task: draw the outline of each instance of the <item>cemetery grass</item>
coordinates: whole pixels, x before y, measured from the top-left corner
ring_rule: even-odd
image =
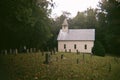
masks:
[[[25,54],[20,54],[14,55],[10,54],[6,55],[0,55],[0,80],[116,80],[120,79],[120,58],[116,57],[108,56],[102,57],[96,56],[92,56],[88,54],[85,54],[83,60],[83,54],[69,53],[56,53],[56,54],[51,56],[50,59],[50,63],[48,64],[43,64],[43,63],[45,60],[45,54],[43,57],[41,53],[27,53]],[[61,59],[61,54],[65,55],[64,56],[63,59]],[[56,57],[58,58],[56,61]]]

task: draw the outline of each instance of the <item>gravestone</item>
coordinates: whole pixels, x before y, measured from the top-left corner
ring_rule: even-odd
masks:
[[[55,53],[58,51],[56,50],[58,49],[54,48]]]
[[[27,49],[27,53],[29,53],[29,49]]]
[[[18,50],[16,48],[15,50],[15,54],[18,54]]]
[[[31,47],[30,49],[30,53],[32,53],[33,52]]]
[[[62,53],[61,55],[61,59],[63,59],[64,55]]]
[[[76,50],[76,53],[79,54],[79,52],[80,51]]]
[[[23,48],[23,52],[26,53],[26,49],[27,49],[25,45]]]
[[[5,50],[5,55],[7,55],[7,50]]]
[[[50,60],[50,56],[49,53],[46,53],[45,55],[45,59],[44,64],[49,64]]]
[[[33,52],[36,52],[36,48],[33,48]]]
[[[12,54],[12,49],[10,49],[10,54]]]

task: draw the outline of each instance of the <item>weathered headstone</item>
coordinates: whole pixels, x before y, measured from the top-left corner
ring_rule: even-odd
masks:
[[[12,54],[12,49],[10,49],[10,54]]]
[[[36,52],[36,48],[33,48],[33,52]]]
[[[79,54],[79,52],[80,51],[76,50],[76,53]]]
[[[5,50],[5,55],[7,55],[7,50]]]
[[[23,48],[23,52],[26,53],[26,49],[27,49],[25,45]]]
[[[18,50],[16,48],[15,50],[15,54],[18,54]]]
[[[63,59],[64,55],[62,53],[61,55],[61,59]]]
[[[29,49],[27,49],[27,53],[29,53]]]
[[[30,53],[32,53],[33,52],[31,47],[30,49]]]
[[[49,64],[49,60],[50,56],[47,52],[45,55],[45,59],[44,64]]]

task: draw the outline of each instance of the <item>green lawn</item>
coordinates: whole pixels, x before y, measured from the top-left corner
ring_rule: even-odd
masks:
[[[30,54],[26,54],[8,55],[0,55],[0,80],[37,80],[116,80],[120,79],[120,58],[117,58],[109,56],[102,57],[94,56],[91,57],[91,55],[87,54],[84,55],[84,60],[83,58],[83,54],[69,53],[57,53],[56,55],[52,55],[51,57],[51,61],[49,65],[43,64],[45,57],[44,55],[43,57],[41,53],[28,53]],[[64,57],[61,61],[61,54],[64,54]],[[58,57],[58,61],[56,61],[56,57]],[[77,62],[77,58],[78,60],[78,65]]]

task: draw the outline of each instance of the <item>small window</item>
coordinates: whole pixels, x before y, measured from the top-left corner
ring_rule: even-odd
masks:
[[[76,44],[74,44],[74,49],[76,49]]]
[[[64,49],[66,49],[66,44],[64,44]]]
[[[84,48],[87,49],[87,45],[85,44]]]

